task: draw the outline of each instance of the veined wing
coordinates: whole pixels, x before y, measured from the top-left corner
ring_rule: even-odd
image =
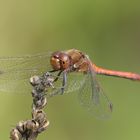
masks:
[[[85,80],[84,75],[82,72],[70,72],[72,73],[68,73],[67,76],[67,81],[65,91],[65,93],[70,93],[78,90],[82,87],[84,83],[84,78]]]
[[[78,96],[82,105],[90,112],[96,117],[100,119],[109,118],[112,111],[112,104],[107,97],[101,88],[99,84],[96,79],[96,75],[93,69],[92,70],[92,66],[89,66],[89,70],[86,75],[84,84],[82,88],[81,88],[79,93]]]
[[[49,64],[50,57],[49,59],[50,55],[49,53],[43,53],[39,54],[25,56],[15,57],[0,57],[0,91],[17,92],[23,92],[27,89],[29,89],[29,78],[34,75],[40,75],[45,72],[51,70],[50,63]]]
[[[69,72],[71,73],[67,73],[67,80],[66,85],[64,89],[64,93],[62,94],[67,94],[77,91],[83,86],[84,82],[84,74],[79,72]],[[62,74],[61,74],[56,82],[54,82],[54,89],[50,92],[49,92],[50,94],[48,95],[52,96],[57,95],[62,93],[61,91],[63,80],[63,71]],[[58,77],[56,76],[58,75],[53,73],[54,78],[55,76]]]

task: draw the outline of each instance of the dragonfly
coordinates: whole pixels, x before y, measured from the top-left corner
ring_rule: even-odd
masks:
[[[62,94],[69,93],[74,91],[78,91],[78,98],[80,102],[84,107],[98,118],[106,118],[110,117],[111,111],[112,113],[113,106],[111,102],[102,89],[98,81],[96,76],[97,74],[102,75],[112,76],[124,78],[132,80],[140,81],[140,75],[135,73],[118,71],[106,69],[96,66],[90,59],[88,55],[79,50],[75,49],[72,49],[64,51],[58,51],[51,53],[42,53],[33,55],[29,55],[16,57],[0,57],[0,91],[4,92],[17,93],[24,93],[28,91],[31,87],[29,83],[29,78],[35,75],[40,75],[49,72],[55,77],[55,83],[54,87],[48,95],[51,97],[57,94],[64,95]]]

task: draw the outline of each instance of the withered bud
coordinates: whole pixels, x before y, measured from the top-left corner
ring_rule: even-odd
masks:
[[[49,125],[49,121],[48,120],[44,122],[43,126],[38,129],[38,133],[42,133],[41,132],[46,130]]]
[[[26,122],[26,129],[29,130],[36,131],[39,126],[38,122],[37,122],[33,120],[29,120],[27,121]]]
[[[30,81],[31,85],[35,86],[36,85],[40,83],[41,81],[39,76],[34,76],[30,78]]]
[[[10,135],[10,139],[13,140],[21,140],[22,136],[19,131],[15,128],[11,130]]]
[[[16,127],[17,129],[21,134],[24,133],[25,129],[24,124],[25,126],[25,122],[24,121],[20,121],[17,125]]]

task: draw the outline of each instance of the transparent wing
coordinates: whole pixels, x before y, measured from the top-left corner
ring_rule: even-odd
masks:
[[[82,87],[84,83],[84,78],[85,80],[83,73],[73,72],[69,73],[67,73],[67,80],[66,85],[64,91],[63,95],[64,94],[71,93],[78,90]],[[53,91],[49,92],[49,95],[52,96],[60,94],[62,95],[61,92],[62,94],[61,90],[63,81],[63,71],[62,74],[61,74],[56,82],[54,82],[54,87]],[[54,75],[52,76],[57,77],[57,74],[55,73],[52,74]]]
[[[42,53],[40,54],[32,55],[17,57],[0,57],[0,91],[4,91],[12,93],[13,92],[26,92],[28,89],[29,91],[30,86],[29,82],[29,78],[34,75],[40,75],[51,69],[49,61],[50,59],[50,53]]]
[[[109,118],[112,111],[112,104],[104,93],[96,79],[96,75],[92,68],[89,68],[89,70],[86,75],[84,84],[82,88],[81,87],[80,91],[78,95],[78,99],[79,98],[82,105],[90,112],[95,115],[95,117],[99,118],[100,119]]]
[[[70,72],[72,73],[68,73],[67,76],[67,81],[65,91],[65,93],[70,93],[78,90],[83,86],[84,82],[84,74],[79,72]]]

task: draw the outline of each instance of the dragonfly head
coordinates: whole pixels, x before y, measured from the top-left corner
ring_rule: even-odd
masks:
[[[64,70],[70,67],[71,60],[68,54],[64,53],[65,52],[61,52],[57,51],[59,52],[55,52],[51,55],[50,62],[54,70]]]

